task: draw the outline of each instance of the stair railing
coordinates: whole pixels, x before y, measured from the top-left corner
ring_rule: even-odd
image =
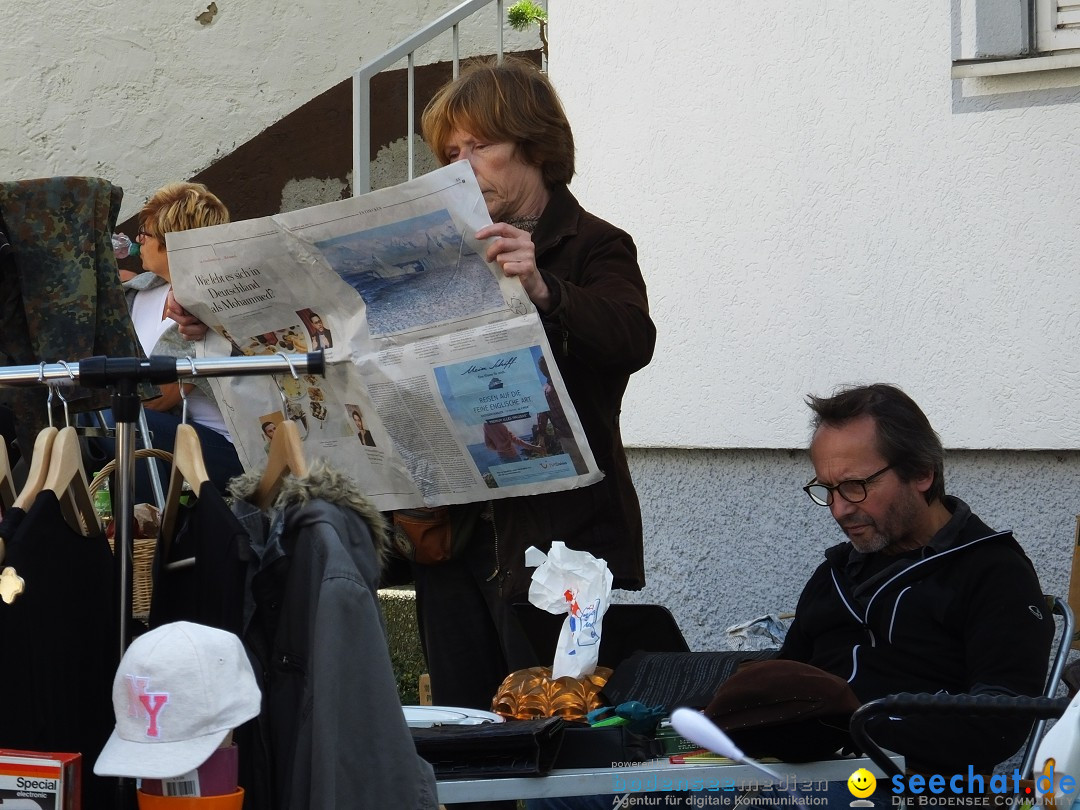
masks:
[[[452,30],[453,77],[458,77],[460,64],[459,23],[493,2],[495,6],[497,37],[496,53],[499,60],[503,59],[503,31],[506,24],[503,9],[504,0],[467,0],[419,30],[369,63],[356,70],[353,75],[353,169],[352,192],[354,196],[370,191],[371,83],[374,76],[402,59],[407,57],[407,127],[408,139],[407,162],[408,179],[412,179],[414,175],[415,91],[414,67],[416,50],[448,30]]]

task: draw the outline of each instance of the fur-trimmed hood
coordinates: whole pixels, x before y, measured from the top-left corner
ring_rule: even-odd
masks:
[[[358,513],[369,526],[379,563],[381,568],[390,549],[390,537],[386,519],[362,493],[352,477],[324,460],[320,459],[312,463],[306,476],[300,477],[289,475],[284,480],[280,491],[273,504],[274,509],[284,511],[291,508],[300,508],[315,500],[321,500],[334,505],[348,508]],[[238,499],[248,501],[256,491],[261,475],[260,471],[246,473],[231,480],[228,487],[229,494]]]
[[[263,694],[263,710],[240,744],[251,754],[244,788],[256,807],[303,808],[411,808],[433,810],[439,805],[432,766],[419,757],[404,722],[377,593],[380,578],[379,561],[387,546],[386,522],[348,474],[318,460],[304,477],[287,477],[269,513],[247,500],[257,488],[259,475],[244,475],[230,484],[234,514],[244,512],[251,553],[243,639]]]

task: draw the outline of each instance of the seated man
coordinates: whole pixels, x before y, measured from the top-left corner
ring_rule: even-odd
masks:
[[[1043,691],[1054,628],[1033,566],[1010,532],[990,529],[960,499],[945,494],[942,444],[924,414],[912,399],[893,385],[880,384],[847,389],[829,398],[810,397],[814,430],[809,452],[815,476],[804,489],[815,503],[827,507],[848,540],[831,548],[802,591],[794,620],[778,656],[811,664],[846,679],[862,702],[899,692],[1037,695]],[[877,744],[904,755],[909,769],[943,773],[989,773],[996,764],[1015,753],[1029,732],[1031,720],[952,715],[922,715],[902,719],[884,718],[866,729]]]
[[[816,475],[804,489],[817,504],[827,506],[848,540],[831,548],[804,588],[779,657],[809,663],[848,681],[861,702],[900,692],[1038,695],[1043,691],[1054,626],[1032,565],[1010,533],[989,529],[962,500],[944,494],[943,447],[917,403],[895,386],[880,384],[846,390],[830,398],[809,397],[815,424],[809,455]],[[1031,727],[1031,720],[945,714],[881,720],[867,729],[880,746],[904,755],[908,769],[946,774],[987,773],[1019,748]],[[611,795],[528,801],[528,810],[596,810],[613,805]],[[845,806],[854,798],[845,782],[829,782],[828,805]],[[698,796],[686,793],[664,798],[663,806],[697,806]],[[882,787],[871,797],[876,807],[886,807],[892,795]],[[733,805],[735,793],[710,793],[718,804]]]

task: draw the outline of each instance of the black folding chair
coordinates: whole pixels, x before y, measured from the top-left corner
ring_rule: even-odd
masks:
[[[889,776],[903,775],[899,768],[870,736],[865,727],[870,721],[881,716],[908,716],[916,714],[957,714],[987,716],[1027,716],[1037,719],[1025,745],[1020,771],[1022,779],[1031,779],[1036,752],[1045,732],[1047,720],[1060,717],[1071,702],[1069,697],[1056,697],[1070,649],[1074,624],[1073,613],[1066,601],[1058,597],[1046,596],[1047,608],[1062,619],[1057,646],[1043,695],[1039,697],[1018,697],[991,695],[900,693],[867,702],[853,714],[850,723],[852,741]]]

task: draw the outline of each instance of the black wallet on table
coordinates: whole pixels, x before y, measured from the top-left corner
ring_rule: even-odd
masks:
[[[565,724],[561,717],[531,720],[508,720],[502,723],[487,723],[479,725],[447,725],[410,729],[418,754],[432,765],[437,778],[486,778],[504,776],[544,775],[552,768],[562,742]]]

